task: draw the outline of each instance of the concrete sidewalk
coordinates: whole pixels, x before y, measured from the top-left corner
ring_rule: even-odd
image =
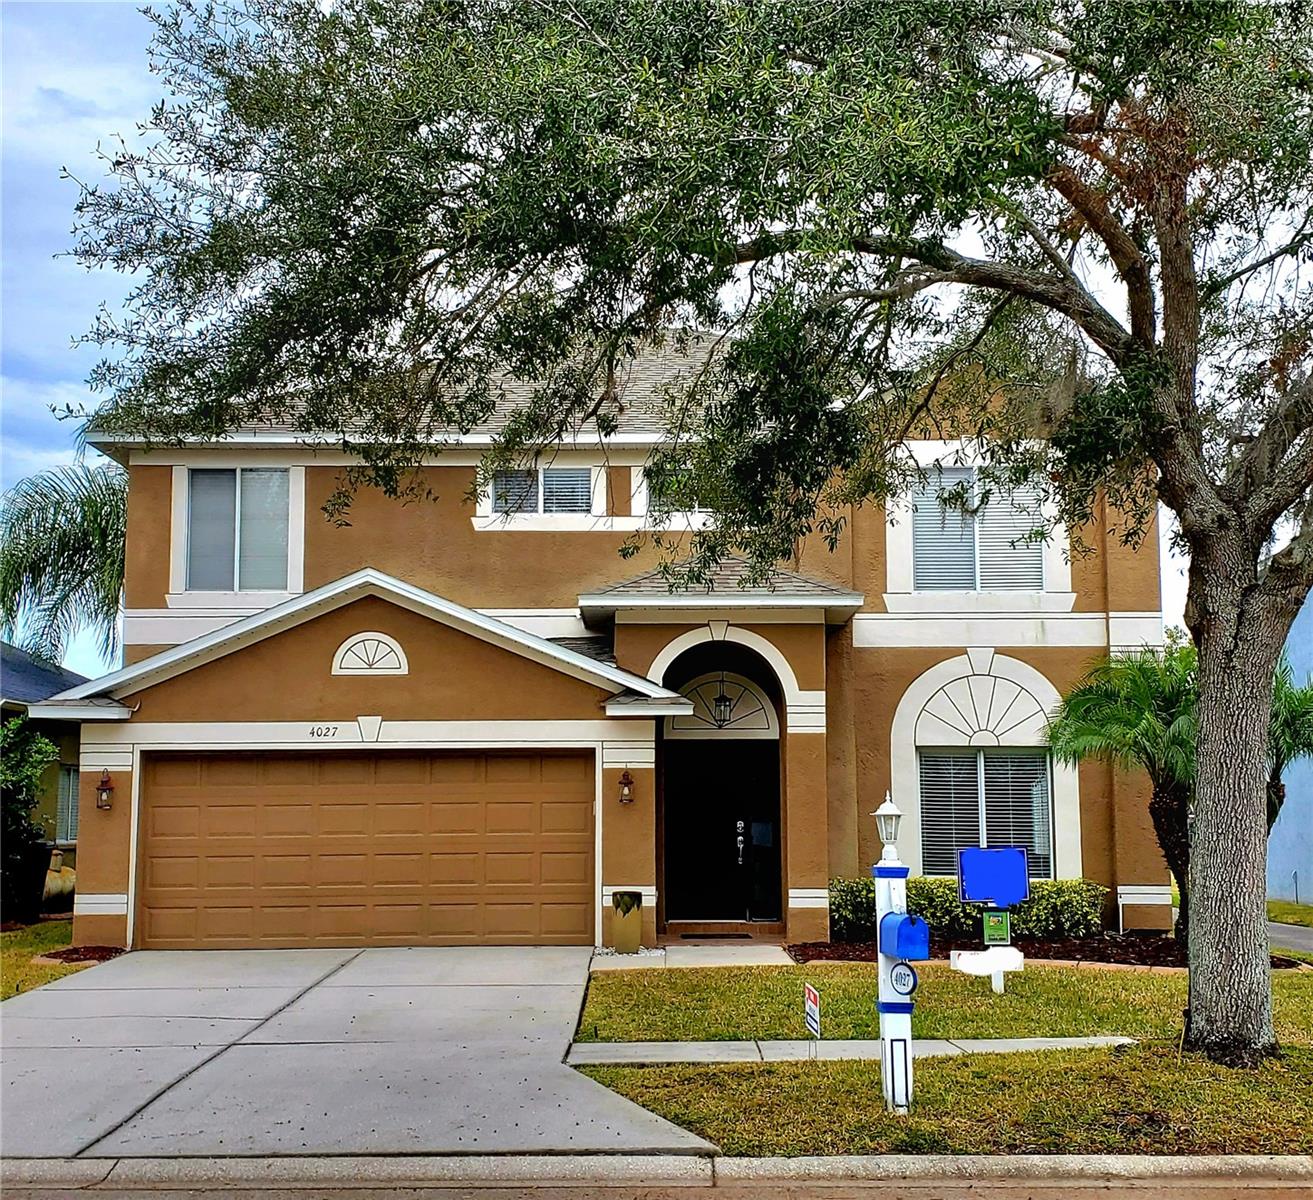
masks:
[[[746,1041],[573,1043],[566,1061],[572,1066],[695,1063],[701,1064],[759,1062],[878,1060],[880,1056],[879,1040],[833,1040],[814,1043],[807,1040],[750,1040]],[[1098,1036],[1094,1037],[997,1039],[914,1039],[913,1046],[914,1058],[969,1054],[1093,1048],[1134,1044],[1135,1038]]]

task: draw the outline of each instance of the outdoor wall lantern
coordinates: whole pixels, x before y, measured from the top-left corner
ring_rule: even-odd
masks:
[[[730,697],[726,694],[724,673],[721,672],[720,689],[713,701],[713,721],[717,728],[725,728],[729,723],[732,716],[733,702]]]
[[[625,769],[622,773],[619,780],[619,803],[624,804],[631,804],[634,799],[634,779],[629,770]]]
[[[112,808],[112,794],[115,788],[107,768],[104,768],[96,787],[96,808],[106,810]]]
[[[883,849],[882,858],[892,861],[896,858],[896,845],[901,819],[901,812],[892,801],[891,795],[887,790],[884,802],[874,813],[878,833]]]

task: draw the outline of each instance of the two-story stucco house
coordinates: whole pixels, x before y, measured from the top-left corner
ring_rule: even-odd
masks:
[[[403,504],[368,490],[357,497],[348,527],[334,527],[320,511],[346,461],[340,451],[277,426],[241,431],[220,443],[149,449],[126,439],[91,438],[130,469],[124,669],[68,691],[47,707],[83,721],[77,942],[173,947],[607,942],[614,890],[642,893],[645,938],[746,934],[795,941],[827,936],[827,880],[863,872],[877,854],[872,813],[889,789],[904,814],[900,851],[915,873],[952,874],[960,845],[1024,844],[1036,877],[1089,877],[1110,887],[1109,920],[1162,929],[1170,923],[1168,879],[1147,818],[1145,782],[1094,764],[1076,770],[1052,761],[1044,746],[1046,714],[1098,653],[1161,639],[1158,557],[1152,538],[1136,553],[1098,527],[1086,535],[1097,551],[1073,558],[1061,537],[1041,546],[1016,542],[1034,519],[1001,501],[973,517],[943,510],[931,492],[888,509],[858,508],[837,553],[811,544],[766,587],[741,588],[742,563],[724,562],[712,591],[669,593],[648,556],[622,561],[619,546],[650,523],[642,464],[659,436],[659,392],[686,362],[660,355],[639,361],[620,396],[619,431],[603,440],[587,428],[535,470],[501,473],[483,502],[468,502],[476,464],[496,425],[453,438],[427,471],[437,501]],[[956,445],[918,443],[926,463],[953,458]]]

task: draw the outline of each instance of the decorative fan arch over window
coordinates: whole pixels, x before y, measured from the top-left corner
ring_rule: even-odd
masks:
[[[408,675],[408,660],[402,647],[395,639],[385,633],[370,631],[352,635],[341,644],[334,655],[332,669],[333,675]]]
[[[693,701],[693,712],[667,718],[666,737],[680,739],[740,738],[749,739],[779,739],[779,722],[775,706],[762,689],[745,677],[730,673],[714,672],[697,677],[681,688],[681,694]]]

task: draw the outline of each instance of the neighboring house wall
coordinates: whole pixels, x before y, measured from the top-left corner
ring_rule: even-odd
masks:
[[[1268,857],[1268,896],[1275,899],[1296,900],[1296,890],[1301,903],[1313,903],[1313,759],[1304,759],[1292,765],[1285,774],[1286,797],[1280,814],[1270,833]],[[1313,606],[1306,602],[1295,621],[1287,642],[1287,650],[1297,683],[1304,684],[1313,679]]]

